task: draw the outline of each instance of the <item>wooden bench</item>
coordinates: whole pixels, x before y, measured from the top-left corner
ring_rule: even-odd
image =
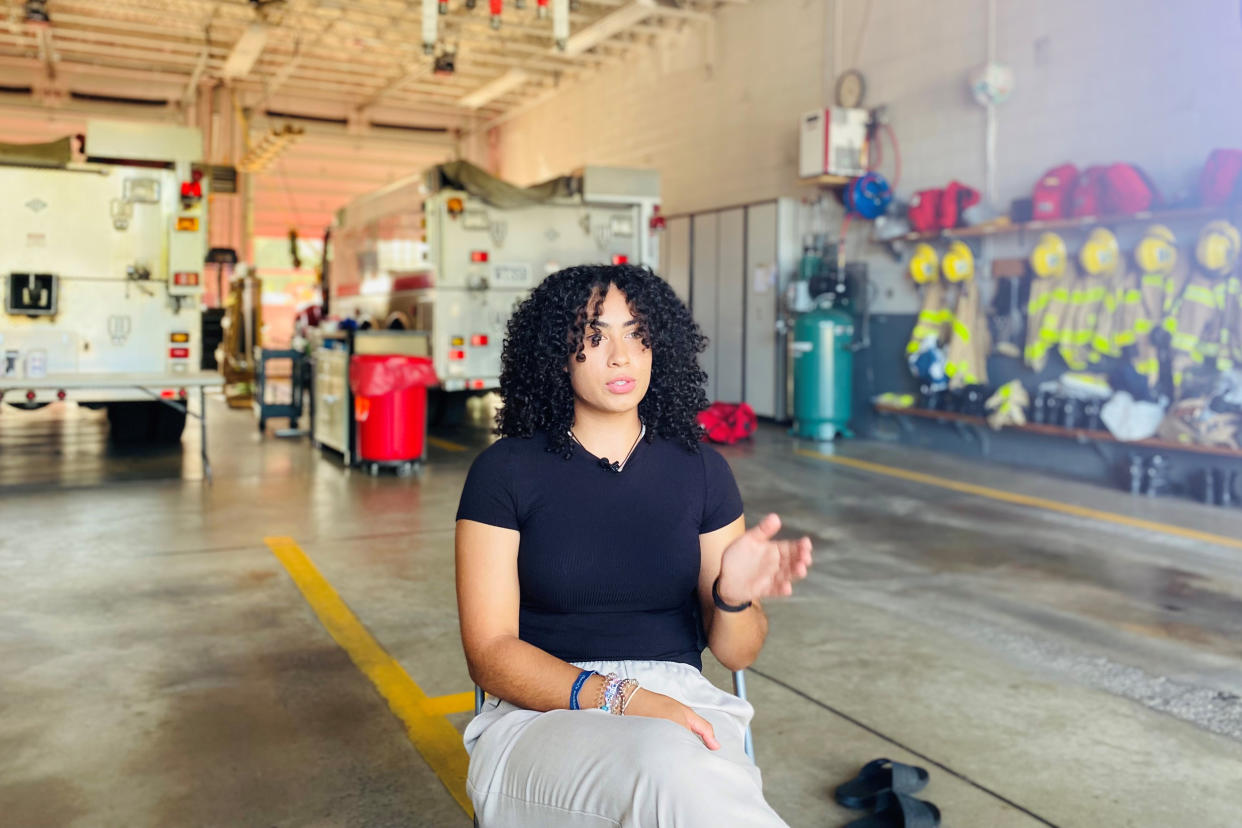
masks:
[[[1094,442],[1113,443],[1128,447],[1214,456],[1242,462],[1242,450],[1178,442],[1154,438],[1135,441],[1121,441],[1105,430],[1071,429],[1053,425],[1028,423],[1024,425],[1005,425],[1002,430],[1020,431],[1073,440],[1083,444]],[[877,403],[873,406],[878,413],[901,417],[913,417],[985,428],[992,431],[985,418],[953,412],[914,408],[906,408]]]

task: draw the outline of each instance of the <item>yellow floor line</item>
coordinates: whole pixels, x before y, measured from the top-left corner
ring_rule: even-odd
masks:
[[[474,691],[469,691],[461,693],[432,697],[427,700],[426,710],[437,715],[447,715],[474,711]]]
[[[472,817],[474,813],[465,788],[468,760],[459,732],[439,713],[433,711],[433,702],[364,627],[334,589],[291,537],[264,538],[266,544],[281,562],[325,628],[375,686],[404,725],[409,738],[460,806]]]
[[[468,450],[468,447],[457,443],[440,438],[428,436],[426,441],[431,445],[444,450],[456,452],[463,452]]]
[[[1075,505],[1043,498],[981,486],[857,459],[826,454],[801,448],[794,450],[799,455],[865,471],[915,482],[1000,501],[1043,509],[1156,532],[1233,548],[1242,549],[1242,540],[1225,536]]]

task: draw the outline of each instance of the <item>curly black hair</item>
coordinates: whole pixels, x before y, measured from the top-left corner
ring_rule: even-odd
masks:
[[[686,306],[667,283],[647,267],[626,264],[574,266],[549,275],[513,312],[503,345],[500,390],[503,404],[496,416],[497,435],[532,438],[537,430],[547,432],[547,450],[571,458],[575,447],[568,433],[573,424],[575,398],[566,366],[571,357],[583,362],[585,331],[597,321],[610,285],[621,291],[638,322],[644,345],[652,350],[651,384],[637,411],[646,428],[648,442],[658,436],[678,442],[691,452],[697,452],[702,432],[695,415],[709,405],[705,391],[706,374],[699,368],[698,357],[708,342]]]

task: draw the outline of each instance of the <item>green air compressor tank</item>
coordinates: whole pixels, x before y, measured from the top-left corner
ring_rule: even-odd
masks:
[[[831,441],[838,433],[851,437],[847,425],[851,414],[853,353],[850,347],[854,336],[854,322],[851,315],[839,309],[819,308],[797,317],[791,344],[794,380],[794,435],[816,441]]]

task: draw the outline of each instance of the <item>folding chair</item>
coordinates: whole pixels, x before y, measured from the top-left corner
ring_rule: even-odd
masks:
[[[745,675],[744,670],[732,671],[732,680],[735,695],[743,700],[747,700]],[[744,751],[749,758],[754,761],[753,741],[750,727],[748,724],[744,738]],[[474,712],[476,716],[481,712],[485,698],[485,694],[481,687],[475,685],[475,699]]]

